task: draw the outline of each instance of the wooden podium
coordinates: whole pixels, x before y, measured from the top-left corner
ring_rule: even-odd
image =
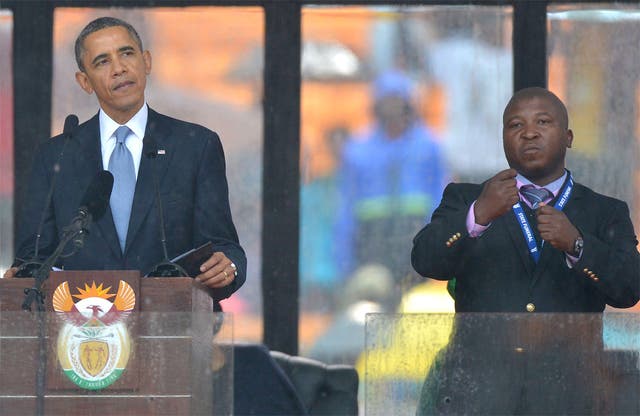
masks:
[[[141,278],[138,271],[62,271],[52,273],[44,285],[46,313],[23,311],[24,289],[34,286],[34,278],[0,279],[0,414],[23,415],[149,415],[232,414],[233,392],[232,349],[215,345],[221,333],[229,330],[230,325],[222,314],[214,314],[212,300],[203,286],[191,278]],[[109,367],[118,368],[103,379],[99,378]]]

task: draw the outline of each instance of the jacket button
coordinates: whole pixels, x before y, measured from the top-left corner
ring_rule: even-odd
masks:
[[[531,303],[528,303],[526,306],[526,310],[529,312],[534,312],[535,310],[535,304]]]

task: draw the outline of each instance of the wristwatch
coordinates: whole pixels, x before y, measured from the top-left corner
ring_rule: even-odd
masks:
[[[583,249],[584,243],[583,239],[580,235],[575,241],[574,243],[573,250],[571,254],[577,257],[581,255]]]

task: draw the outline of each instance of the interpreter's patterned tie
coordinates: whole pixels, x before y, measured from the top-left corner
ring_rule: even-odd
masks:
[[[110,200],[110,205],[122,252],[124,252],[133,199],[136,183],[136,178],[133,158],[125,143],[128,136],[131,131],[127,126],[120,126],[115,132],[116,139],[117,143],[110,157],[108,169],[114,176],[114,183]]]
[[[539,207],[540,203],[549,200],[553,198],[553,193],[545,188],[537,188],[532,185],[525,185],[520,188],[520,192],[523,196],[531,205],[532,209],[536,209]]]

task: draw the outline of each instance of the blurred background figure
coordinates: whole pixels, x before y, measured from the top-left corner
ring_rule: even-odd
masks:
[[[394,279],[393,289],[396,300],[411,283],[411,271],[408,253],[410,249],[413,233],[423,225],[439,201],[444,182],[447,176],[439,144],[434,134],[416,114],[413,95],[414,87],[412,80],[401,72],[389,71],[384,73],[375,80],[372,87],[372,111],[375,119],[372,125],[363,132],[352,137],[344,144],[338,172],[339,197],[334,250],[340,276],[348,276],[361,264],[378,263],[388,268]]]
[[[364,349],[365,325],[365,318],[367,313],[393,313],[393,291],[394,279],[389,269],[382,265],[373,263],[360,266],[349,278],[344,286],[343,290],[337,291],[335,318],[327,329],[315,342],[308,352],[306,356],[325,362],[354,365]]]
[[[512,57],[509,45],[504,45],[504,29],[501,23],[503,17],[492,10],[476,11],[472,23],[467,13],[452,13],[444,10],[437,14],[438,24],[433,26],[434,32],[432,40],[425,49],[426,69],[436,83],[443,87],[445,108],[446,128],[443,133],[444,153],[453,178],[457,182],[481,182],[508,166],[503,154],[501,138],[501,124],[502,108],[512,94]]]
[[[309,146],[303,146],[302,157],[302,181],[300,193],[300,237],[300,251],[304,257],[300,264],[301,299],[308,309],[317,312],[332,312],[335,306],[334,295],[339,278],[335,259],[333,255],[333,230],[335,225],[338,193],[336,176],[336,170],[332,169],[315,175],[311,172],[309,160],[311,156]],[[350,134],[346,127],[338,126],[328,130],[325,138],[329,152],[334,159],[339,158],[344,143]]]

